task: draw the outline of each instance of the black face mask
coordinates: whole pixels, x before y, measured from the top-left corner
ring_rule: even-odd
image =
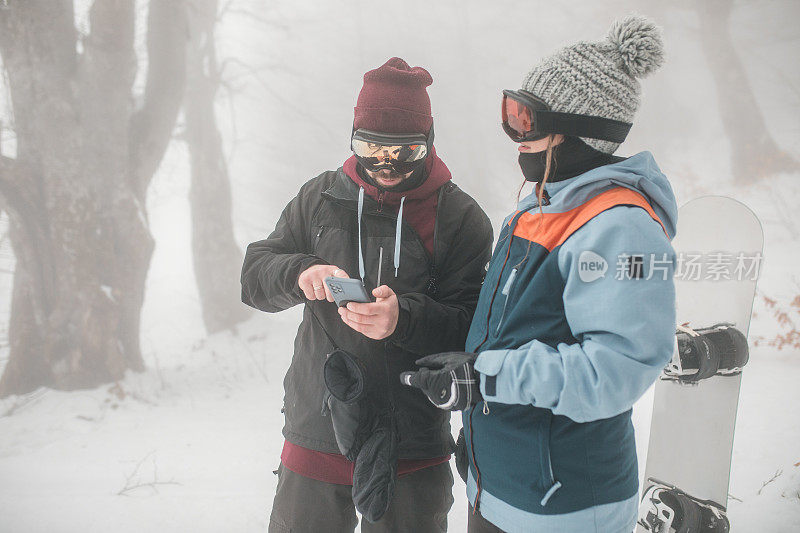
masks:
[[[568,136],[563,142],[553,148],[551,167],[551,174],[548,180],[549,183],[561,181],[584,173],[595,168],[620,161],[624,158],[605,153],[595,150],[576,137]],[[539,183],[543,180],[546,167],[547,150],[535,153],[521,152],[518,161],[525,179],[529,181]]]
[[[526,152],[520,152],[518,159],[519,165],[526,180],[530,182],[540,183],[543,179],[546,167],[546,150],[534,153]]]

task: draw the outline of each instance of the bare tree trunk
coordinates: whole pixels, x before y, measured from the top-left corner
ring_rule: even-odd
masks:
[[[732,167],[735,179],[740,182],[748,182],[754,178],[797,169],[799,164],[778,146],[768,131],[743,67],[733,45],[729,30],[729,24],[733,3],[729,0],[705,0],[695,4],[699,15],[701,44],[708,61],[709,68],[716,85],[721,118],[731,143]]]
[[[187,61],[187,84],[184,107],[186,134],[191,160],[191,178],[190,201],[192,217],[192,246],[194,270],[202,307],[202,314],[206,330],[211,333],[231,328],[251,315],[240,302],[240,271],[243,255],[235,240],[232,222],[230,181],[214,110],[215,98],[219,84],[219,74],[216,59],[214,37],[217,9],[217,0],[201,0],[193,3],[190,13],[190,43]]]
[[[9,80],[18,143],[16,159],[0,158],[0,191],[11,222],[10,238],[16,259],[9,338],[10,358],[0,382],[0,396],[31,391],[40,386],[67,389],[91,387],[121,378],[127,369],[142,370],[144,366],[139,346],[139,316],[153,243],[143,205],[145,188],[165,149],[181,100],[154,93],[147,95],[141,110],[134,112],[131,90],[137,67],[134,49],[135,0],[100,0],[90,10],[91,34],[82,40],[83,52],[78,54],[72,2],[68,0],[16,0],[0,13],[0,50]],[[180,18],[185,14],[180,1],[152,0],[148,40],[184,31]],[[158,63],[170,60],[180,79],[178,95],[182,92],[185,48],[162,57],[151,57],[148,80]],[[154,105],[160,107],[161,121],[141,120],[142,111]],[[132,158],[132,154],[149,153],[149,157]],[[161,18],[160,26],[153,21],[154,15]]]

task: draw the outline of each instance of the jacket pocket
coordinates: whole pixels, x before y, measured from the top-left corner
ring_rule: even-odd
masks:
[[[539,490],[547,490],[555,482],[552,470],[552,466],[550,454],[550,434],[552,414],[549,410],[542,409],[543,416],[538,422],[538,426],[536,434],[536,443],[534,460],[538,470],[538,481],[537,485]]]
[[[545,506],[556,492],[561,488],[561,483],[556,480],[553,472],[550,445],[550,441],[552,417],[552,411],[546,410],[546,414],[541,421],[541,425],[538,432],[537,445],[537,458],[541,485],[537,487],[542,495],[540,505]]]

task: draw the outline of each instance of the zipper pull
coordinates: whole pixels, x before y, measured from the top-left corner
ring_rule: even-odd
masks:
[[[483,409],[482,411],[484,415],[489,415],[490,413],[488,403],[485,399],[484,401]]]
[[[378,212],[380,212],[382,211],[383,203],[385,192],[380,192],[378,199]]]

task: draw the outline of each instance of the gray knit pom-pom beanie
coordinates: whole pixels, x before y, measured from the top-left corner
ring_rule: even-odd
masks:
[[[544,60],[530,71],[523,80],[522,89],[532,93],[549,105],[553,111],[583,114],[631,122],[640,104],[641,87],[637,79],[647,76],[663,64],[664,54],[660,28],[647,18],[633,15],[613,23],[605,40],[597,42],[580,42],[562,49]],[[620,144],[597,139],[581,138],[587,144],[597,150],[610,154],[615,152]]]

